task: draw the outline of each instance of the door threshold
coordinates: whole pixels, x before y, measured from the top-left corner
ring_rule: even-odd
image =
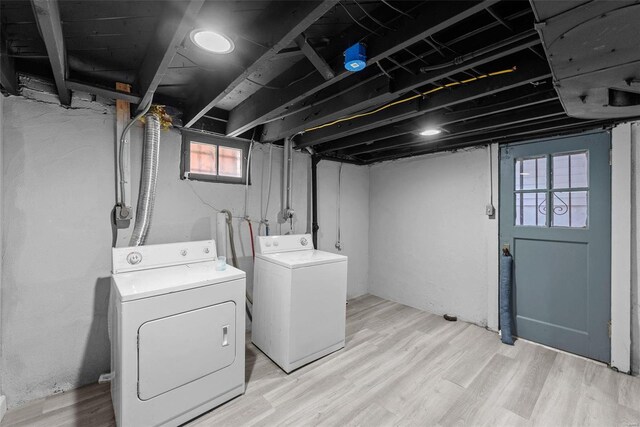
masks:
[[[600,361],[583,356],[563,350],[546,345],[515,336],[516,339],[524,342],[542,347],[551,350],[564,354],[578,358],[601,366],[610,367],[610,364]]]

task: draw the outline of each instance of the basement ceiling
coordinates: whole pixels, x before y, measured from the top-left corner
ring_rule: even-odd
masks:
[[[30,75],[54,81],[62,105],[68,105],[74,90],[128,100],[142,109],[150,99],[178,110],[183,126],[272,143],[291,137],[298,149],[308,149],[324,158],[363,164],[494,142],[504,142],[558,135],[611,126],[622,117],[600,116],[589,118],[569,117],[559,97],[531,4],[526,0],[442,1],[348,0],[308,1],[108,1],[22,0],[1,2],[2,90],[18,94],[17,74]],[[204,52],[190,40],[191,31],[201,28],[211,28],[232,38],[236,48],[228,56]],[[344,50],[358,41],[367,45],[367,68],[357,73],[344,71]],[[540,2],[538,20],[566,12],[566,2]],[[130,95],[115,90],[116,83],[130,84]],[[426,127],[442,131],[434,136],[419,135]],[[639,112],[632,109],[623,116],[639,116]]]

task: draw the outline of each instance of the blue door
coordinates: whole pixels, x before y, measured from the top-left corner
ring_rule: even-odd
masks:
[[[611,138],[607,131],[563,138],[502,146],[500,152],[500,241],[503,246],[508,246],[514,258],[513,299],[515,334],[519,337],[601,361],[610,362],[609,322],[610,318],[611,191],[610,152]]]

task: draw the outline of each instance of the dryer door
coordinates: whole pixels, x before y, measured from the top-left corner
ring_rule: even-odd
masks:
[[[138,396],[142,401],[150,399],[215,372],[232,364],[236,356],[235,329],[236,303],[226,302],[147,322],[140,327],[138,333]]]

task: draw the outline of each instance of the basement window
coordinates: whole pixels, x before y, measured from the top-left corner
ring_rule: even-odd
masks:
[[[588,159],[588,152],[583,151],[515,159],[515,226],[521,226],[577,228],[584,229],[588,228],[589,202]]]
[[[183,130],[181,169],[181,179],[226,183],[244,184],[246,180],[246,163],[249,147],[249,142],[241,139]]]

